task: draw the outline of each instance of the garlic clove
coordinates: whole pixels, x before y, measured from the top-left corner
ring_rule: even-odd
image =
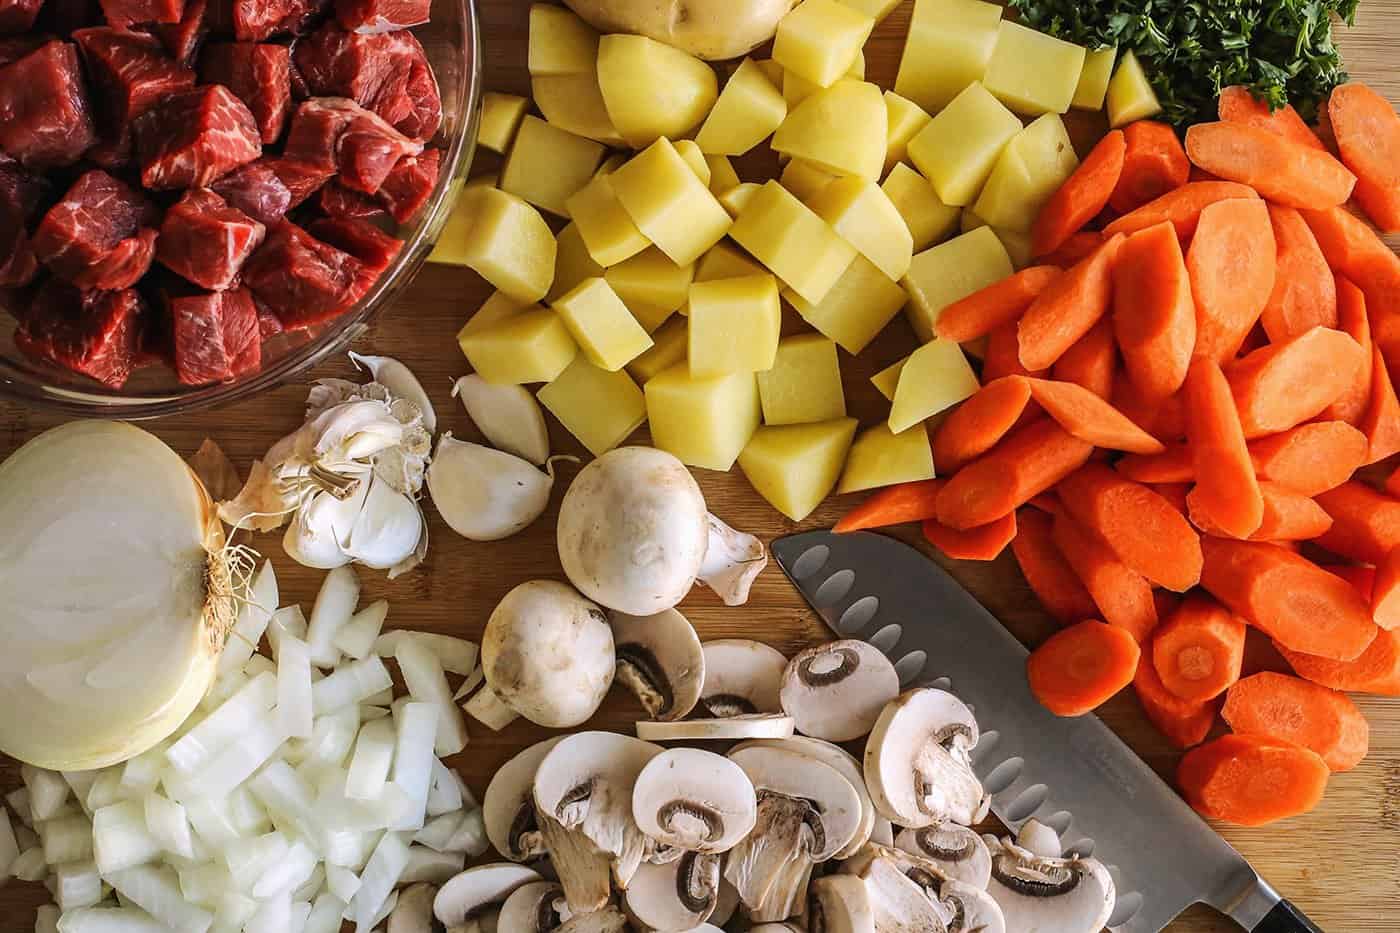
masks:
[[[519,457],[481,445],[459,441],[448,432],[442,435],[427,473],[427,484],[437,510],[452,529],[469,540],[482,541],[501,540],[519,532],[536,520],[546,509],[554,480],[552,474],[541,471]]]
[[[390,484],[375,477],[367,481],[368,493],[349,533],[340,543],[344,554],[373,569],[388,570],[405,561],[413,555],[423,534],[424,524],[422,513],[412,498],[395,490]]]
[[[311,444],[310,456],[304,457],[307,461],[331,465],[366,459],[401,442],[404,434],[404,425],[394,417],[385,403],[371,400],[361,400],[347,403],[330,408],[304,426]]]
[[[350,352],[349,357],[357,367],[367,370],[375,381],[384,386],[395,396],[411,402],[419,408],[425,429],[431,434],[436,431],[436,417],[435,410],[420,382],[408,367],[396,359],[383,356],[368,356]]]
[[[364,476],[346,499],[340,499],[329,493],[322,492],[312,495],[297,512],[283,539],[283,546],[288,555],[299,563],[314,569],[333,569],[350,563],[352,558],[343,548],[342,543],[354,526],[367,498],[371,484]]]
[[[540,406],[533,395],[519,385],[489,384],[477,374],[471,374],[457,380],[452,391],[453,397],[459,397],[468,415],[492,446],[542,466],[549,457],[550,445],[546,423]]]

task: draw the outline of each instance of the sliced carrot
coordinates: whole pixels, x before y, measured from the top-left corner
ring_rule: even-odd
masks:
[[[1019,356],[1022,365],[1033,371],[1047,368],[1097,323],[1109,309],[1112,287],[1111,266],[1124,238],[1115,236],[1105,242],[1096,252],[1050,284],[1031,304],[1017,324]]]
[[[1195,479],[1194,455],[1186,444],[1169,444],[1163,453],[1152,455],[1128,454],[1117,461],[1115,468],[1121,475],[1136,482],[1152,484],[1167,483],[1192,483]]]
[[[1303,557],[1273,543],[1239,541],[1208,536],[1202,539],[1204,562],[1201,585],[1235,613],[1288,649],[1346,661],[1358,657],[1377,635],[1369,607],[1346,581],[1328,573]]]
[[[934,335],[961,343],[987,335],[1000,326],[1016,322],[1037,296],[1064,273],[1058,266],[1041,265],[1029,267],[1000,280],[946,307],[940,314],[934,326]]]
[[[1152,640],[1152,665],[1165,688],[1180,699],[1195,703],[1203,703],[1217,697],[1239,679],[1243,661],[1247,628],[1243,621],[1208,597],[1194,596],[1186,599],[1172,616],[1159,627]]]
[[[1108,317],[1101,320],[1062,355],[1052,368],[1051,377],[1056,381],[1073,383],[1091,392],[1100,398],[1107,399],[1111,395],[1117,364],[1117,350],[1114,339],[1113,323]]]
[[[1097,615],[1098,610],[1087,589],[1060,553],[1052,538],[1052,516],[1036,509],[1022,509],[1018,517],[1016,536],[1012,542],[1013,553],[1026,581],[1044,609],[1063,626]]]
[[[1227,376],[1245,436],[1251,439],[1288,430],[1318,415],[1347,391],[1364,361],[1364,352],[1357,342],[1341,331],[1315,327],[1305,333],[1284,342],[1271,344],[1249,355],[1230,366]]]
[[[1229,689],[1222,711],[1223,718],[1237,734],[1273,739],[1309,749],[1319,755],[1333,772],[1352,770],[1363,760],[1369,750],[1369,726],[1358,707],[1343,693],[1287,674],[1265,671],[1240,680]]]
[[[1126,146],[1124,130],[1112,130],[1095,146],[1066,181],[1062,184],[1041,209],[1032,228],[1032,254],[1038,256],[1054,252],[1102,211],[1119,183],[1123,171]]]
[[[1135,233],[1163,222],[1171,222],[1181,240],[1191,239],[1195,232],[1202,212],[1208,205],[1231,199],[1259,199],[1259,194],[1250,186],[1227,181],[1202,181],[1188,183],[1109,223],[1103,231],[1106,236]]]
[[[1015,511],[985,525],[965,530],[956,530],[940,524],[935,517],[927,519],[922,523],[922,532],[925,539],[951,559],[981,561],[994,561],[1017,536],[1017,520]]]
[[[1105,242],[1105,236],[1099,231],[1081,231],[1070,236],[1058,249],[1038,259],[1043,264],[1069,268],[1091,255]]]
[[[1104,619],[1110,624],[1128,631],[1138,642],[1145,642],[1158,623],[1151,585],[1147,579],[1121,562],[1111,549],[1086,528],[1067,515],[1061,514],[1054,517],[1052,528],[1052,539],[1067,563],[1071,566],[1090,594]]]
[[[875,493],[840,519],[832,529],[837,533],[845,533],[913,522],[920,522],[935,514],[934,502],[943,480],[926,480],[900,484],[883,489]]]
[[[945,476],[953,474],[965,464],[991,449],[1014,427],[1030,400],[1030,385],[1024,377],[1012,375],[990,381],[948,415],[933,433],[933,457],[938,471]],[[933,513],[921,517],[932,517]]]
[[[1366,410],[1357,426],[1367,437],[1369,446],[1366,463],[1376,463],[1400,451],[1400,407],[1385,359],[1378,344],[1372,348],[1371,391]]]
[[[1015,430],[988,452],[959,470],[938,493],[937,518],[943,524],[955,529],[964,530],[987,524],[1013,511],[1037,495],[1049,489],[1088,460],[1094,446],[1071,435],[1051,419],[1042,419]]]
[[[1216,716],[1216,704],[1212,702],[1197,702],[1184,700],[1169,691],[1162,682],[1153,664],[1140,662],[1133,682],[1136,694],[1147,717],[1173,746],[1183,750],[1198,745],[1204,741],[1214,724]]]
[[[1353,82],[1336,87],[1329,98],[1327,109],[1342,161],[1357,177],[1355,198],[1371,220],[1382,230],[1389,233],[1400,232],[1400,118],[1388,100],[1364,84]]]
[[[1321,565],[1324,570],[1347,581],[1369,605],[1372,601],[1376,576],[1376,568],[1370,566],[1356,565]]]
[[[1181,595],[1163,588],[1158,588],[1153,591],[1154,606],[1157,619],[1161,620],[1170,617],[1176,610],[1182,599]]]
[[[1363,349],[1363,364],[1347,391],[1324,410],[1322,417],[1354,425],[1359,423],[1364,415],[1371,395],[1372,340],[1364,293],[1347,278],[1336,276],[1336,289],[1338,304],[1338,328],[1353,338]]]
[[[1252,186],[1264,199],[1288,206],[1319,210],[1344,204],[1351,195],[1357,177],[1328,152],[1301,145],[1263,129],[1242,123],[1217,122],[1192,125],[1186,132],[1186,149],[1192,162],[1219,177]]]
[[[1123,563],[1155,584],[1177,592],[1184,592],[1199,583],[1202,560],[1199,535],[1171,504],[1145,485],[1125,478],[1104,465],[1090,463],[1066,477],[1056,488],[1060,498],[1071,516],[1102,539]]]
[[[1362,563],[1379,564],[1400,542],[1400,502],[1359,481],[1349,481],[1317,496],[1317,502],[1333,520],[1332,528],[1318,539],[1318,545],[1333,553]]]
[[[1380,628],[1387,630],[1400,629],[1400,548],[1395,548],[1373,569],[1371,604],[1373,619]]]
[[[1400,497],[1400,466],[1390,474],[1384,484],[1384,489],[1386,493],[1393,497]]]
[[[1336,690],[1400,697],[1400,630],[1382,630],[1362,655],[1352,661],[1339,661],[1292,651],[1282,646],[1278,646],[1284,657],[1298,674],[1308,680]]]
[[[1032,398],[1062,427],[1072,435],[1099,447],[1137,453],[1161,453],[1166,447],[1129,420],[1108,402],[1079,385],[1043,379],[1027,378]]]
[[[1189,496],[1192,511],[1209,517],[1210,523],[1233,537],[1246,538],[1257,530],[1263,519],[1263,502],[1229,385],[1217,364],[1209,359],[1197,358],[1193,363],[1185,385],[1189,444],[1193,454],[1197,484]]]
[[[1151,484],[1153,491],[1166,500],[1183,516],[1189,516],[1189,495],[1192,485],[1188,483],[1157,483]]]
[[[1185,259],[1197,310],[1196,354],[1223,363],[1234,356],[1260,316],[1275,284],[1277,256],[1267,205],[1260,201],[1233,199],[1207,206],[1201,213],[1199,224]]]
[[[1031,690],[1044,707],[1059,716],[1068,717],[1084,715],[1100,706],[1132,682],[1140,657],[1139,644],[1122,629],[1094,620],[1088,620],[1068,627],[1054,634],[1030,655],[1027,661],[1027,673]]]
[[[1032,373],[1022,366],[1019,357],[1019,346],[1017,334],[1017,326],[1014,322],[995,329],[989,334],[987,347],[982,366],[982,378],[984,385],[1007,376],[1044,375],[1044,370]]]
[[[1249,536],[1249,540],[1279,543],[1311,540],[1326,532],[1332,525],[1331,517],[1312,499],[1270,482],[1260,481],[1259,486],[1263,501],[1263,517],[1259,528]],[[1190,517],[1196,525],[1208,534],[1231,537],[1211,525],[1209,516],[1192,513]]]
[[[1129,376],[1146,399],[1160,399],[1176,393],[1184,382],[1197,337],[1197,317],[1190,276],[1173,225],[1164,222],[1129,236],[1119,251],[1113,267],[1114,304],[1113,325]]]
[[[1058,497],[1052,492],[1046,492],[1037,495],[1028,500],[1027,505],[1047,515],[1057,515],[1063,510]]]
[[[1330,266],[1339,274],[1347,277],[1364,291],[1380,293],[1400,289],[1400,259],[1367,223],[1341,207],[1324,210],[1306,210],[1299,212],[1312,231]]]
[[[1277,249],[1276,277],[1273,291],[1261,315],[1261,321],[1270,341],[1279,342],[1300,335],[1315,326],[1334,328],[1338,326],[1337,293],[1335,278],[1311,230],[1296,209],[1270,204],[1269,213]]]
[[[1325,151],[1325,147],[1318,137],[1307,125],[1292,106],[1287,104],[1277,109],[1272,109],[1269,103],[1258,100],[1245,86],[1235,85],[1221,89],[1218,106],[1219,120],[1247,124],[1270,132],[1307,147]]]
[[[1116,374],[1111,403],[1130,420],[1160,440],[1171,441],[1184,439],[1186,435],[1186,421],[1184,392],[1179,392],[1164,399],[1155,399],[1145,396],[1122,369]]]
[[[1285,742],[1261,737],[1230,734],[1188,751],[1178,765],[1177,782],[1187,802],[1203,816],[1243,826],[1259,826],[1306,813],[1314,809],[1322,799],[1330,772],[1325,762],[1313,751]]]
[[[1128,125],[1124,131],[1125,150],[1120,176],[1108,202],[1115,210],[1126,214],[1185,184],[1190,173],[1190,162],[1173,128],[1163,123],[1145,120]]]

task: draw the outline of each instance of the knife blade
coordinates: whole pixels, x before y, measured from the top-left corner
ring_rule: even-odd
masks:
[[[876,534],[817,531],[776,539],[771,546],[776,561],[812,607],[840,637],[864,639],[892,658],[903,687],[923,685],[947,689],[972,707],[982,732],[972,763],[991,798],[993,812],[1014,832],[1033,816],[1060,832],[1067,851],[1093,856],[1108,866],[1117,886],[1118,901],[1109,925],[1121,933],[1157,933],[1190,905],[1202,901],[1236,920],[1245,930],[1273,933],[1318,930],[1267,883],[1123,742],[1094,715],[1063,719],[1046,711],[1031,693],[1024,672],[1028,650],[941,567],[905,543]]]

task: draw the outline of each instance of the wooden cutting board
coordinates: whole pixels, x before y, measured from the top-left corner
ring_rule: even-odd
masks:
[[[1264,829],[1220,828],[1269,880],[1330,933],[1379,933],[1400,928],[1400,700],[1360,698],[1372,726],[1372,753],[1357,770],[1333,778],[1324,802],[1314,813]],[[431,548],[426,566],[390,585],[380,573],[361,573],[365,601],[387,597],[392,606],[387,625],[443,632],[478,639],[492,607],[511,587],[530,578],[562,577],[554,546],[554,507],[535,525],[509,542],[482,546],[459,538],[431,513]],[[384,315],[357,349],[397,357],[414,369],[437,405],[442,428],[469,439],[477,433],[448,391],[453,380],[467,371],[453,335],[490,290],[467,270],[428,266],[392,311]],[[298,424],[309,378],[236,406],[162,421],[148,426],[182,454],[191,453],[207,435],[220,443],[241,469]],[[773,566],[760,577],[748,606],[727,609],[706,592],[697,591],[682,607],[704,638],[747,637],[766,641],[787,653],[831,636]],[[1340,37],[1352,75],[1370,83],[1393,101],[1400,100],[1400,70],[1393,67],[1400,38],[1400,0],[1364,0],[1358,25]],[[733,525],[768,539],[797,530],[828,526],[858,498],[830,501],[800,527],[779,515],[754,494],[741,475],[696,471],[712,510]],[[485,88],[527,95],[527,0],[478,0],[485,44]],[[1036,643],[1052,630],[1009,556],[992,564],[953,563],[950,570],[1027,643]],[[857,360],[841,355],[850,411],[869,424],[886,416],[887,404],[868,383],[868,376],[910,352],[914,337],[901,317]],[[524,746],[547,736],[547,730],[520,722],[495,735],[473,722],[470,748],[452,762],[480,797],[496,767]],[[1177,757],[1146,721],[1131,696],[1121,696],[1102,711],[1103,718],[1162,774],[1169,776]],[[911,4],[906,3],[881,26],[867,48],[869,79],[890,88],[901,56]],[[289,561],[274,535],[252,542],[275,562],[284,602],[310,606],[322,576]],[[42,887],[13,883],[0,889],[0,933],[31,931],[34,906],[49,901]],[[64,419],[0,402],[0,456]],[[630,697],[617,690],[591,726],[626,731],[641,713]],[[1236,927],[1205,908],[1194,908],[1170,928],[1176,933],[1223,933]],[[555,451],[581,452],[574,440],[552,424]],[[349,363],[338,361],[317,369],[311,377],[352,375]],[[18,782],[18,768],[0,761],[0,789],[8,790]],[[475,173],[494,171],[499,160],[483,152]],[[741,166],[746,180],[761,180],[766,165]],[[575,469],[563,464],[562,480],[570,480]],[[1086,124],[1075,128],[1087,136],[1094,130]]]

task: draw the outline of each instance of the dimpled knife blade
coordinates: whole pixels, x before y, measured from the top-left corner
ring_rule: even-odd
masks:
[[[892,538],[866,533],[836,535],[820,530],[777,539],[771,546],[776,560],[807,601],[838,635],[871,642],[894,661],[903,686],[935,686],[950,690],[973,708],[982,733],[972,764],[992,797],[992,811],[1014,831],[1033,816],[1061,831],[1066,849],[1093,855],[1110,868],[1118,888],[1118,905],[1109,924],[1120,933],[1156,933],[1190,905],[1203,901],[1235,919],[1245,930],[1274,929],[1261,923],[1278,913],[1280,896],[1164,782],[1095,715],[1064,719],[1047,712],[1031,694],[1023,671],[1028,652],[1015,637],[950,576],[920,552]]]

